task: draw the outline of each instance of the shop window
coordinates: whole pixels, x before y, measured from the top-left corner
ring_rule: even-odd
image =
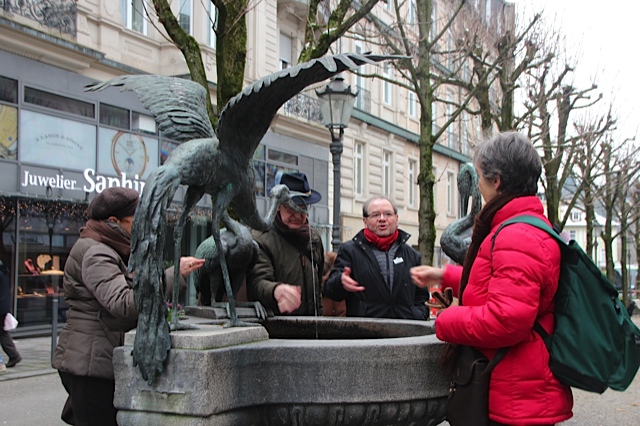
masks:
[[[131,130],[152,135],[157,135],[156,121],[153,117],[135,112],[132,112],[132,123]]]
[[[130,130],[130,117],[129,110],[101,103],[100,106],[100,123],[104,125],[121,129]]]
[[[19,156],[21,161],[31,163],[65,169],[77,170],[81,171],[87,168],[94,168],[96,163],[96,126],[71,120],[51,116],[30,111],[22,110],[20,117],[21,132],[20,137]]]
[[[165,140],[164,139],[161,143],[161,156],[160,161],[161,165],[164,164],[169,155],[178,145],[178,143]]]
[[[80,227],[86,223],[86,204],[51,201],[21,199],[16,203],[19,207],[17,242],[12,249],[12,266],[16,259],[18,267],[15,275],[17,286],[15,293],[16,301],[16,317],[21,327],[49,325],[52,321],[54,300],[58,301],[57,321],[65,322],[68,305],[64,299],[63,286],[63,271],[69,252],[78,238]],[[11,239],[14,240],[15,233],[11,232]]]
[[[280,166],[272,164],[266,164],[266,190],[267,194],[274,187],[276,183],[276,177],[278,173],[289,173],[298,171],[295,169]]]
[[[0,104],[0,158],[16,161],[17,157],[17,131],[18,109],[12,106]]]
[[[280,151],[269,149],[268,152],[268,160],[286,164],[296,166],[298,165],[298,156]]]
[[[18,82],[15,80],[0,76],[0,101],[3,101],[16,104],[18,100]]]
[[[255,161],[255,159],[253,163],[255,178],[255,187],[256,195],[261,196],[266,196],[266,167],[264,161]]]
[[[264,145],[259,145],[254,152],[253,157],[253,165],[255,177],[255,187],[256,195],[261,196],[266,196],[266,179],[265,152],[266,150]]]
[[[153,138],[134,133],[112,129],[100,128],[99,133],[98,170],[99,174],[114,175],[119,177],[124,173],[127,178],[136,180],[148,176],[150,172],[158,166],[158,140]],[[137,184],[133,181],[133,188],[138,189]]]
[[[84,102],[77,100],[28,87],[25,87],[24,102],[69,113],[91,118],[95,118],[95,105],[90,103]]]

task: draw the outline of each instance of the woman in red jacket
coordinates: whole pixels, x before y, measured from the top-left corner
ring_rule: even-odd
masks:
[[[550,333],[554,331],[554,297],[557,289],[560,271],[560,249],[556,241],[543,231],[526,224],[517,223],[501,229],[492,250],[493,235],[501,223],[514,216],[525,215],[535,216],[547,221],[542,204],[536,195],[542,168],[540,157],[528,139],[517,132],[500,133],[475,150],[473,162],[479,177],[479,189],[486,204],[476,219],[470,244],[463,267],[449,265],[444,269],[422,266],[412,268],[412,278],[419,287],[438,285],[442,288],[451,287],[460,295],[460,304],[440,311],[436,320],[436,334],[439,339],[455,345],[470,345],[480,350],[491,359],[499,348],[510,347],[507,355],[498,363],[491,376],[489,407],[490,425],[552,425],[572,417],[573,398],[570,387],[561,384],[553,375],[549,368],[549,355],[543,341],[533,329],[536,320]]]

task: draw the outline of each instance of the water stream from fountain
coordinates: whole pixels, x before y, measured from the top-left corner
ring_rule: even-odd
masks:
[[[313,292],[314,311],[315,325],[315,337],[318,341],[318,323],[317,319],[319,315],[318,316],[318,311],[317,294],[320,289],[316,289],[316,281],[317,273],[313,248],[313,244],[312,242],[313,238],[309,238],[309,247],[311,255],[311,260]]]

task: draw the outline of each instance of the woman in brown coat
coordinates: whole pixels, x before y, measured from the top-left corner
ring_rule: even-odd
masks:
[[[113,405],[115,385],[112,358],[113,349],[123,344],[125,333],[136,326],[138,314],[134,302],[131,276],[126,269],[130,251],[130,234],[134,214],[140,196],[136,190],[118,187],[106,189],[91,202],[88,209],[89,220],[80,231],[80,238],[74,245],[65,266],[63,284],[66,299],[69,305],[67,320],[59,338],[51,365],[58,370],[63,384],[69,395],[62,414],[62,419],[69,424],[82,425],[116,425],[116,411]],[[180,264],[181,273],[185,276],[202,265],[204,261],[193,258],[182,258]]]

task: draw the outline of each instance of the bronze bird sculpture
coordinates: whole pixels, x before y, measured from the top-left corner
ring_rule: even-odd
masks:
[[[478,180],[476,172],[471,163],[464,163],[459,171],[457,184],[459,195],[459,205],[461,218],[453,222],[446,227],[441,237],[440,242],[441,247],[445,254],[459,264],[463,264],[467,250],[471,242],[471,238],[475,217],[482,208],[482,202],[481,195],[478,188]],[[471,198],[471,210],[467,215],[469,202],[469,198]]]
[[[229,275],[234,301],[244,279],[247,270],[253,267],[258,258],[259,252],[259,246],[253,239],[249,229],[225,215],[222,219],[225,228],[220,231],[220,237],[223,253],[229,269]],[[231,316],[229,303],[222,303],[224,293],[224,278],[222,274],[218,248],[211,235],[199,244],[194,255],[197,259],[205,259],[204,266],[194,271],[193,275],[196,291],[199,296],[200,304],[204,306],[223,307],[227,309],[227,315]],[[256,316],[260,319],[266,319],[267,315],[266,310],[259,302],[249,302],[256,312]],[[236,307],[242,306],[242,302],[236,301]]]
[[[183,228],[188,214],[205,193],[212,197],[213,236],[216,246],[221,247],[219,224],[227,207],[231,206],[241,221],[256,230],[266,230],[270,226],[260,216],[256,203],[252,156],[280,107],[307,86],[320,82],[342,72],[366,64],[400,57],[351,54],[341,54],[319,58],[269,75],[253,83],[229,101],[220,114],[216,135],[207,115],[204,100],[210,94],[201,86],[189,80],[154,75],[124,76],[88,86],[86,90],[101,90],[110,86],[122,86],[121,90],[133,90],[155,118],[160,132],[168,138],[182,142],[148,178],[135,215],[131,238],[132,252],[128,268],[134,272],[134,297],[139,316],[132,355],[134,365],[139,365],[142,376],[151,384],[163,370],[170,346],[169,327],[166,321],[162,281],[165,234],[165,214],[180,184],[187,186],[182,212],[174,228],[175,264],[179,264]],[[228,269],[222,249],[219,258],[232,315],[229,326],[241,325],[236,316]],[[180,328],[175,310],[170,328]],[[177,309],[178,292],[174,289],[173,307]],[[179,272],[176,267],[176,283]]]
[[[228,268],[234,300],[246,276],[246,271],[252,268],[258,258],[259,250],[258,243],[253,239],[250,229],[233,220],[226,213],[222,216],[222,221],[226,228],[220,231],[221,246]],[[221,303],[224,292],[224,278],[221,270],[218,247],[212,236],[201,242],[196,251],[194,257],[205,260],[203,267],[194,271],[194,279],[196,290],[201,296],[201,305],[222,307],[226,308],[230,318],[231,314],[229,303]],[[295,203],[289,203],[298,192],[289,191],[286,185],[275,185],[270,192],[270,208],[265,219],[267,223],[272,223],[281,204],[286,203],[291,207],[298,209]],[[236,302],[236,306],[246,306],[254,308],[259,319],[266,319],[267,312],[260,302]]]

